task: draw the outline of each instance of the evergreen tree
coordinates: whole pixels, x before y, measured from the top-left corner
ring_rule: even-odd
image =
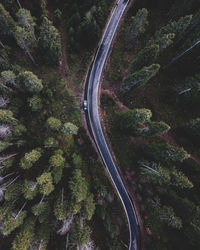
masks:
[[[15,32],[15,37],[19,46],[23,49],[24,49],[27,54],[28,54],[30,58],[34,63],[34,60],[31,54],[30,53],[30,48],[36,46],[36,40],[34,30],[35,23],[32,16],[31,15],[30,11],[22,8],[21,7],[17,13],[17,20],[18,18],[17,25]]]
[[[41,109],[42,107],[42,103],[41,98],[37,95],[32,96],[34,97],[28,98],[28,102],[29,106],[30,107],[32,111],[37,111]]]
[[[95,202],[94,204],[93,194],[89,193],[84,201],[83,206],[83,215],[87,220],[91,220],[92,217],[94,213],[95,209]]]
[[[124,93],[125,93],[133,89],[133,88],[140,87],[144,86],[150,79],[158,73],[160,66],[159,64],[152,64],[151,66],[145,67],[144,67],[140,70],[134,73],[129,75],[129,76],[124,79],[121,87],[121,91]]]
[[[138,11],[134,17],[133,15],[131,22],[126,31],[126,45],[128,49],[131,49],[134,45],[134,43],[137,37],[141,34],[145,32],[145,29],[148,24],[147,17],[148,17],[148,13],[147,9],[144,8],[139,10]]]
[[[63,132],[67,135],[71,135],[72,134],[76,135],[78,132],[78,127],[75,125],[69,122],[67,123],[65,123],[63,127]]]
[[[143,161],[138,163],[141,165],[141,170],[140,170],[143,175],[148,179],[148,181],[152,182],[153,184],[166,185],[166,184],[169,185],[170,181],[170,175],[169,170],[161,166],[160,163],[152,162],[151,163],[147,161]]]
[[[194,136],[200,136],[200,118],[195,118],[197,119],[191,119],[188,123],[187,122],[185,127],[187,132],[188,133]]]
[[[152,137],[156,136],[161,135],[168,132],[170,130],[170,126],[167,124],[161,121],[162,122],[157,122],[147,121],[149,122],[145,123],[145,126],[141,128],[137,128],[136,133],[135,131],[135,135],[139,136],[148,137]]]
[[[60,35],[57,29],[53,26],[51,21],[46,17],[44,17],[43,22],[41,27],[39,43],[42,49],[43,51],[44,49],[45,56],[48,63],[54,65],[58,65],[61,57],[61,40]]]
[[[8,13],[0,2],[0,33],[4,34],[5,35],[10,35],[14,34],[16,27],[16,25],[13,19],[10,15],[9,12]]]
[[[34,238],[34,222],[32,218],[25,220],[25,223],[20,231],[16,235],[14,240],[12,244],[12,249],[15,250],[23,250],[28,249],[31,245],[32,242]]]
[[[20,161],[20,167],[24,169],[28,169],[33,166],[34,163],[38,161],[42,154],[42,150],[39,148],[37,148],[35,149],[30,152],[25,154],[25,155]]]
[[[38,189],[37,182],[25,180],[22,190],[22,192],[24,196],[24,198],[28,200],[32,200],[37,194],[38,193]]]
[[[64,200],[64,189],[62,189],[62,192],[56,201],[54,207],[54,214],[57,220],[61,220],[62,221],[67,218],[68,208],[67,210],[66,202]]]
[[[166,143],[162,143],[158,144],[154,144],[148,145],[145,147],[145,153],[147,153],[147,154],[155,159],[168,162],[168,161],[173,162],[179,161],[181,162],[190,157],[190,156],[183,148],[179,148]]]
[[[21,211],[21,210],[15,214],[13,213],[7,216],[4,221],[3,226],[3,235],[8,235],[12,232],[18,227],[22,225],[25,218],[27,214],[27,212],[25,211]]]
[[[155,216],[157,216],[158,217],[160,221],[165,223],[169,226],[173,227],[174,228],[181,229],[182,227],[182,222],[180,218],[176,216],[174,212],[172,207],[162,206],[161,205],[159,199],[154,199],[156,200],[151,200],[149,201],[154,211]]]
[[[39,190],[41,194],[48,195],[54,190],[53,180],[51,174],[51,173],[46,172],[41,175],[41,176],[37,178],[37,182],[39,186]]]
[[[79,246],[83,246],[84,245],[88,242],[89,238],[89,227],[87,226],[81,227],[79,223],[76,223],[74,227],[73,226],[72,237],[73,241]]]
[[[13,112],[9,110],[6,110],[0,109],[0,122],[6,124],[15,124],[16,122],[15,118],[13,116]]]
[[[59,143],[59,142],[52,137],[48,137],[44,142],[44,146],[47,148],[51,148],[58,147]]]
[[[131,130],[135,131],[139,124],[141,124],[150,121],[152,114],[150,110],[146,109],[132,109],[134,110],[130,110],[124,113],[120,113],[118,117],[119,125],[120,129],[123,130]]]
[[[72,176],[69,182],[69,188],[71,192],[72,196],[72,199],[77,203],[78,203],[86,199],[88,190],[88,185],[84,177],[82,177],[81,170],[79,169],[75,169],[73,172]]]
[[[26,71],[22,72],[18,75],[17,80],[21,86],[22,85],[28,92],[34,93],[37,93],[41,91],[43,88],[42,82],[36,75],[29,71]]]
[[[146,66],[148,66],[152,65],[155,61],[158,55],[159,51],[159,46],[155,44],[154,44],[149,47],[146,47],[139,52],[137,56],[132,63],[130,67],[130,72],[133,73],[137,71]]]
[[[39,201],[41,202],[37,204],[32,207],[32,212],[37,218],[38,216],[38,219],[40,223],[44,223],[48,217],[50,212],[50,206],[48,202]]]
[[[54,131],[59,131],[61,128],[62,124],[60,120],[56,118],[52,117],[50,117],[48,118],[46,123],[47,127],[48,128]]]

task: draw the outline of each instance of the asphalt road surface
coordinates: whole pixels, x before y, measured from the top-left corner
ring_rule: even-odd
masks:
[[[124,0],[119,0],[112,12],[108,23],[105,30],[101,41],[88,75],[88,80],[85,98],[88,104],[88,109],[86,113],[87,122],[89,129],[104,163],[119,196],[121,200],[125,210],[129,227],[130,237],[129,250],[140,250],[140,234],[139,225],[135,211],[132,203],[128,194],[115,165],[108,147],[101,127],[99,111],[98,106],[99,101],[98,98],[98,92],[100,84],[100,81],[105,64],[112,41],[119,25],[124,12],[129,2]]]

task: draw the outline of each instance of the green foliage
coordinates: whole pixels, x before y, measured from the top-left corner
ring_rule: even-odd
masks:
[[[53,180],[51,174],[52,173],[48,173],[47,172],[43,173],[40,177],[37,178],[37,182],[39,185],[39,190],[41,194],[48,195],[54,190]]]
[[[14,137],[18,137],[21,136],[27,132],[27,130],[24,125],[20,124],[15,125],[12,129],[12,134]]]
[[[52,65],[58,65],[61,57],[61,40],[60,35],[57,29],[53,26],[51,21],[46,17],[44,17],[43,22],[41,27],[39,43],[41,47],[44,51],[47,62]]]
[[[10,124],[15,123],[15,119],[14,119],[12,111],[8,110],[6,110],[0,109],[0,122],[3,123],[7,124],[12,123]]]
[[[148,16],[148,10],[144,8],[139,10],[138,11],[135,16],[132,17],[131,23],[128,27],[126,31],[126,45],[128,49],[131,49],[134,45],[135,39],[141,34],[145,32],[145,29],[148,24],[147,18]]]
[[[148,180],[154,184],[165,185],[165,184],[169,185],[170,181],[170,175],[169,170],[166,169],[160,165],[160,163],[153,162],[149,163],[148,161],[144,161],[139,163],[142,167],[141,168],[141,172]]]
[[[25,199],[30,200],[31,200],[37,195],[38,191],[37,182],[25,180],[22,190],[22,192],[24,196]]]
[[[59,131],[61,128],[62,123],[61,122],[59,119],[52,117],[51,117],[47,119],[47,123],[45,124],[47,124],[47,128],[48,128],[54,131]]]
[[[4,85],[15,85],[16,77],[15,73],[13,71],[9,70],[1,72],[1,81],[2,81]]]
[[[82,177],[81,170],[79,169],[75,169],[73,172],[72,176],[69,182],[69,188],[71,192],[72,196],[72,199],[77,203],[78,203],[86,199],[88,190],[88,184],[85,179],[86,178]]]
[[[28,249],[31,245],[32,242],[34,238],[34,223],[33,219],[27,219],[25,223],[22,228],[17,235],[16,235],[14,240],[12,244],[12,249],[15,250],[23,250]]]
[[[170,23],[160,29],[160,30],[156,32],[154,38],[151,39],[150,43],[153,44],[158,44],[160,48],[160,52],[161,51],[169,46],[173,43],[173,40],[182,38],[183,36],[190,24],[192,19],[192,15],[188,15],[184,17],[182,17],[177,21],[170,22]]]
[[[58,151],[59,152],[55,151],[54,155],[50,157],[49,164],[50,162],[50,165],[56,168],[57,168],[61,167],[60,168],[64,167],[65,162],[65,158],[62,156],[63,152],[61,151],[62,152]]]
[[[48,137],[44,142],[44,146],[47,148],[51,148],[58,147],[59,143],[59,142],[52,137]]]
[[[158,64],[152,64],[151,66],[145,67],[144,67],[140,70],[134,73],[129,75],[129,76],[124,79],[121,87],[121,91],[124,93],[133,89],[133,88],[140,87],[144,86],[149,80],[157,74],[160,68],[160,65]]]
[[[28,98],[28,103],[30,107],[32,110],[33,111],[37,111],[41,109],[42,107],[42,102],[40,97],[36,95],[32,96],[34,97]]]
[[[144,148],[146,149],[145,153],[146,153],[150,156],[160,161],[173,162],[179,161],[181,162],[190,157],[190,156],[183,148],[179,148],[171,145],[167,143],[162,143],[158,144],[154,144],[148,145]]]
[[[0,141],[0,153],[9,147],[13,145],[12,143],[8,142]]]
[[[42,150],[39,148],[35,148],[37,149],[34,149],[30,152],[25,154],[25,155],[20,161],[20,167],[24,169],[28,169],[32,167],[34,163],[38,161],[42,154]]]
[[[184,189],[182,188],[186,188],[190,189],[193,188],[193,185],[191,181],[180,171],[178,171],[174,168],[171,172],[170,174],[171,176],[171,185],[178,187]]]
[[[186,131],[190,134],[194,136],[200,136],[200,118],[195,118],[197,119],[193,119],[188,122],[185,127],[186,127]]]
[[[165,223],[169,226],[173,227],[174,228],[181,229],[182,227],[182,222],[180,218],[176,216],[174,212],[172,207],[162,206],[161,205],[159,199],[155,199],[157,200],[151,200],[149,201],[154,211],[155,216],[157,216],[158,217],[160,221]]]
[[[13,201],[17,199],[21,195],[22,187],[22,183],[20,182],[16,182],[14,183],[7,188],[5,194],[5,200],[8,201]]]
[[[61,221],[67,218],[67,216],[68,210],[64,200],[63,194],[61,194],[56,201],[54,207],[54,214],[57,220],[61,220]]]
[[[152,114],[150,110],[146,109],[132,109],[134,110],[130,110],[124,113],[120,113],[118,117],[119,122],[119,126],[121,130],[135,130],[138,126],[139,124],[144,123],[150,121]]]
[[[67,135],[72,135],[70,134],[76,135],[78,132],[78,127],[75,125],[69,122],[67,123],[65,123],[63,127],[63,132]]]
[[[2,4],[0,4],[0,33],[5,34],[11,35],[12,34],[15,32],[16,25],[12,17],[10,16],[9,12],[6,11]]]
[[[12,213],[13,214],[8,215],[5,219],[3,225],[4,226],[3,229],[3,235],[7,236],[8,235],[12,232],[18,227],[23,224],[23,222],[27,214],[27,212],[26,211],[22,211],[22,212],[19,213],[21,214],[16,215]]]
[[[92,217],[94,213],[95,209],[95,205],[93,197],[93,194],[89,193],[84,201],[83,210],[83,215],[87,220],[91,220]]]
[[[130,72],[133,73],[137,71],[146,66],[148,66],[152,65],[155,61],[158,55],[159,51],[159,46],[155,44],[154,44],[149,47],[146,47],[139,52],[137,56],[132,63],[130,67]]]
[[[22,8],[21,7],[17,13],[17,25],[15,33],[15,37],[19,46],[28,52],[30,47],[32,47],[36,46],[36,40],[34,32],[34,26],[36,25],[31,15],[30,11]]]
[[[41,91],[43,88],[42,82],[36,75],[29,71],[23,71],[25,72],[21,72],[18,76],[17,79],[20,84],[21,85],[29,92],[33,93],[37,93]]]
[[[32,208],[32,212],[37,218],[38,216],[38,219],[40,223],[44,223],[47,218],[48,218],[50,211],[50,206],[48,202],[40,202],[40,203],[33,206]]]
[[[170,126],[167,124],[161,121],[162,122],[157,122],[147,121],[149,122],[145,123],[145,127],[141,128],[137,128],[136,133],[135,131],[135,135],[139,136],[148,137],[152,137],[156,136],[161,135],[168,132],[170,130]]]
[[[73,226],[72,234],[72,238],[75,243],[80,246],[82,246],[86,244],[88,242],[89,238],[89,227],[87,226],[81,227],[80,224],[76,223],[74,227]]]

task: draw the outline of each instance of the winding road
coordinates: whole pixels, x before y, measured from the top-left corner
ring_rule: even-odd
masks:
[[[100,120],[99,109],[98,110],[99,104],[99,93],[100,82],[103,70],[105,66],[106,59],[107,59],[112,42],[118,28],[123,15],[128,5],[129,1],[123,0],[119,0],[115,7],[113,9],[103,35],[94,59],[88,74],[86,87],[85,94],[85,98],[88,104],[88,109],[86,113],[87,126],[93,138],[99,152],[108,172],[111,179],[121,200],[125,210],[129,227],[130,237],[129,250],[140,250],[140,233],[138,220],[135,211],[134,207],[131,201],[128,193],[123,183],[108,147],[103,132]]]

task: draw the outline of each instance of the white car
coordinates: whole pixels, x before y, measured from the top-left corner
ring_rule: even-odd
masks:
[[[87,100],[84,100],[83,105],[83,110],[86,111],[87,111],[88,107],[87,106]]]

